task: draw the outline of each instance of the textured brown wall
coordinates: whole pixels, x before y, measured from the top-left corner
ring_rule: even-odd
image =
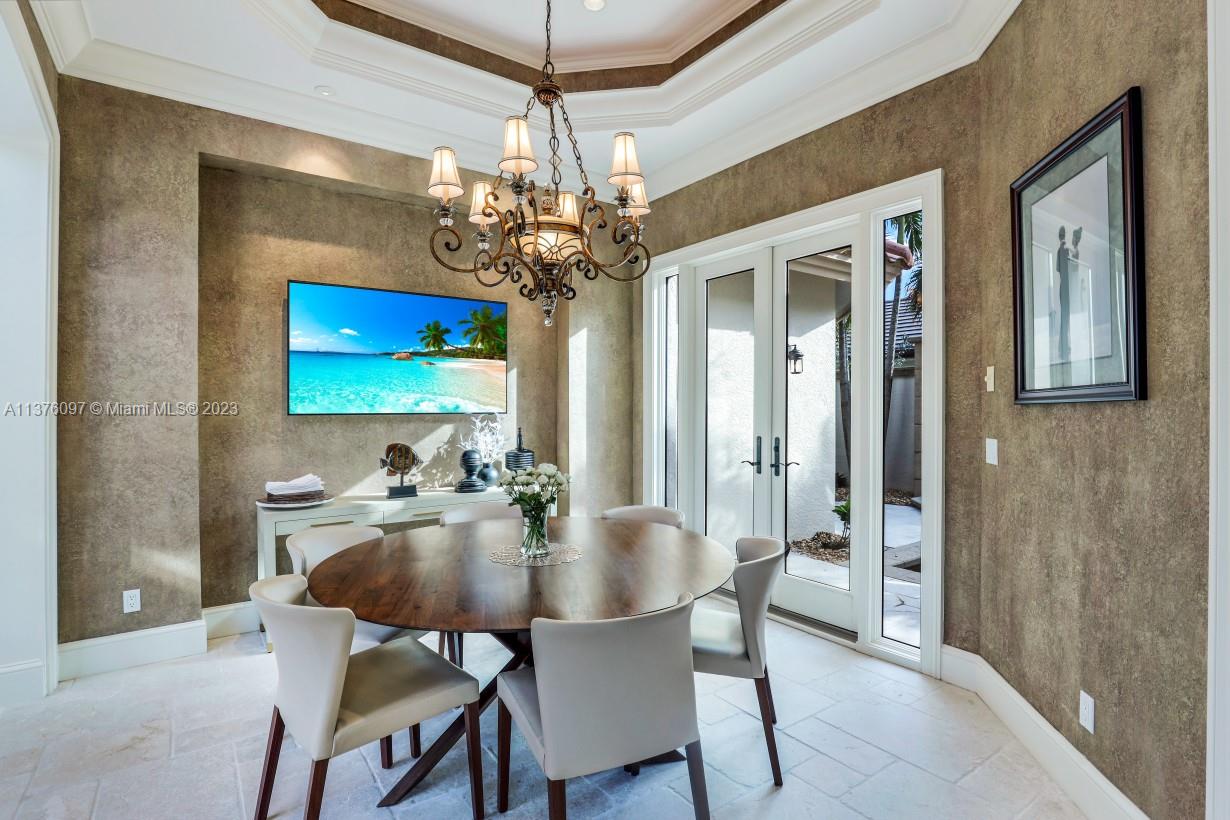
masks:
[[[651,221],[658,253],[931,169],[945,171],[946,454],[945,641],[985,656],[1013,686],[1148,814],[1162,819],[1203,816],[1207,514],[1207,157],[1206,56],[1203,0],[1159,4],[1136,0],[1025,0],[979,62],[774,149],[657,201]],[[1019,407],[1013,403],[1009,183],[1131,85],[1142,86],[1144,103],[1149,398],[1148,402]],[[1092,736],[1077,726],[1077,692],[1082,687],[1098,699],[1097,733]],[[983,465],[982,438],[999,438],[1000,466]],[[997,392],[983,393],[981,377],[987,364],[999,371]]]
[[[420,202],[430,169],[429,161],[65,76],[60,78],[60,121],[62,132],[59,394],[64,401],[197,401],[202,394],[198,370],[198,214],[202,163],[235,167],[272,177],[311,178],[317,187],[337,192],[360,191],[395,205]],[[58,430],[60,640],[64,642],[197,619],[202,606],[201,511],[205,509],[207,602],[220,602],[243,588],[252,570],[243,560],[245,518],[252,514],[250,486],[242,496],[243,509],[218,512],[210,499],[201,507],[201,442],[212,448],[211,427],[195,418],[116,418],[62,417]],[[368,275],[401,279],[400,270],[426,270],[407,257],[397,269],[395,255],[422,249],[415,245],[378,247],[379,238],[355,222],[351,236],[335,235],[337,259],[391,254]],[[531,447],[551,454],[556,395],[532,396],[529,391],[550,385],[533,378],[523,388],[521,401],[537,401]],[[260,464],[279,465],[279,448],[306,448],[305,468],[322,470],[301,433],[313,429],[307,422],[282,439],[273,434],[251,441],[265,453]],[[315,224],[268,224],[270,254],[303,246],[295,231],[327,236],[338,227],[322,220]],[[387,439],[383,427],[345,439],[356,447],[354,469],[366,470]],[[121,615],[120,591],[141,586],[144,606],[140,613]],[[629,483],[630,458],[606,465],[621,486]],[[268,429],[285,431],[284,408],[279,404]],[[615,381],[606,398],[618,407],[628,404]],[[386,207],[346,193],[356,210]],[[542,372],[549,371],[555,349],[544,341]],[[608,294],[629,311],[631,289]],[[315,262],[287,256],[287,270]],[[205,454],[206,480],[215,475],[211,452]],[[344,484],[347,471],[340,470],[330,486]],[[471,287],[460,275],[455,282],[459,292]],[[520,298],[507,287],[501,291],[510,302]],[[527,324],[524,338],[541,338]],[[322,462],[336,457],[322,450]],[[408,223],[398,230],[415,234]]]
[[[254,549],[256,534],[252,502],[267,479],[317,472],[333,493],[352,488],[378,493],[397,479],[387,479],[376,463],[388,441],[410,442],[427,462],[422,485],[450,485],[459,478],[460,439],[470,431],[470,416],[288,416],[285,411],[285,298],[287,278],[509,301],[510,337],[509,414],[501,417],[511,439],[519,422],[528,442],[543,460],[554,460],[555,406],[541,397],[555,398],[555,331],[544,327],[538,306],[518,297],[512,288],[491,290],[440,267],[429,255],[426,242],[436,220],[426,207],[213,168],[201,168],[200,193],[199,296],[199,389],[201,401],[238,401],[241,414],[199,419],[202,604],[207,607],[246,600],[248,584],[255,579]]]

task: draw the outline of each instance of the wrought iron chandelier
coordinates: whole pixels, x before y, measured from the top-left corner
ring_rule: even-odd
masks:
[[[507,281],[518,284],[521,297],[539,302],[549,327],[560,299],[575,299],[574,273],[593,281],[601,274],[617,281],[634,282],[646,274],[651,256],[642,243],[644,216],[650,213],[632,132],[618,132],[614,137],[614,155],[608,182],[616,187],[617,220],[609,233],[617,258],[605,261],[596,254],[593,241],[609,228],[604,211],[588,178],[551,59],[551,0],[547,0],[545,60],[541,80],[534,85],[524,113],[505,120],[504,149],[497,177],[473,185],[468,221],[476,225],[477,250],[470,266],[452,264],[443,257],[464,256],[462,236],[454,226],[454,200],[464,193],[453,148],[435,148],[428,193],[440,200],[436,213],[440,224],[430,236],[431,254],[445,269],[473,274],[482,285],[493,288]],[[550,132],[550,183],[539,190],[527,176],[538,169],[530,139],[528,116],[536,103],[546,109]],[[560,189],[562,180],[557,108],[583,185],[580,195]],[[500,192],[506,185],[511,193],[511,208],[500,209]]]

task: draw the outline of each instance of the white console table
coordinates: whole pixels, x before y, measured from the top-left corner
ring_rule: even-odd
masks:
[[[420,490],[417,497],[389,499],[382,495],[362,495],[340,496],[325,504],[313,507],[294,509],[277,509],[257,507],[258,558],[257,577],[261,579],[275,575],[277,571],[276,554],[277,539],[301,530],[324,525],[349,523],[372,526],[438,519],[443,511],[449,508],[474,503],[508,503],[508,497],[499,488],[491,488],[481,493],[457,493],[451,490]]]

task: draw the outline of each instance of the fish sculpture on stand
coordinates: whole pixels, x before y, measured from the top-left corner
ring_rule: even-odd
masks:
[[[417,487],[414,483],[407,485],[405,481],[406,476],[418,470],[424,463],[410,445],[399,443],[391,443],[386,448],[384,457],[379,460],[380,466],[386,469],[388,476],[396,475],[400,477],[400,484],[388,486],[387,495],[388,499],[412,497],[417,497]]]

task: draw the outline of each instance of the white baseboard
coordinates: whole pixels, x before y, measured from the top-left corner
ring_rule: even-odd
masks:
[[[205,608],[202,613],[207,629],[207,638],[212,639],[256,631],[260,625],[259,614],[250,600],[232,604]]]
[[[65,680],[204,653],[206,649],[206,623],[203,618],[193,621],[61,644],[59,648],[59,680]]]
[[[0,708],[38,699],[45,695],[45,667],[42,659],[31,659],[23,661],[0,665]]]
[[[1147,820],[1146,815],[1065,738],[982,657],[948,645],[943,645],[941,672],[943,680],[977,694],[1038,761],[1072,801],[1090,818],[1121,818],[1125,820]]]

